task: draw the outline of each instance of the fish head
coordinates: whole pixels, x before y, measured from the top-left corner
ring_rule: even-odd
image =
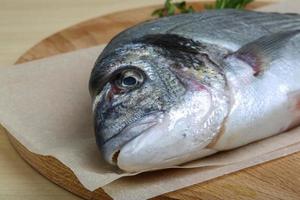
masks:
[[[155,35],[142,38],[120,47],[98,59],[92,72],[90,83],[90,89],[93,99],[94,124],[97,143],[105,160],[112,165],[116,165],[123,170],[131,172],[152,170],[174,166],[194,159],[200,155],[199,151],[207,146],[213,138],[216,130],[221,122],[219,118],[223,118],[223,114],[216,113],[214,108],[216,100],[211,84],[207,82],[210,77],[212,79],[220,75],[204,65],[212,65],[207,57],[199,56],[190,40],[179,38],[172,36],[170,41],[170,35],[159,36]],[[216,80],[217,85],[221,80]]]

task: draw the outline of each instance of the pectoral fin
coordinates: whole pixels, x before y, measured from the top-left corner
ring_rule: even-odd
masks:
[[[294,30],[290,31],[279,32],[269,35],[264,36],[258,39],[243,46],[239,50],[229,56],[233,56],[245,62],[251,66],[253,70],[253,75],[255,76],[259,75],[265,71],[269,67],[269,63],[273,60],[277,59],[280,55],[281,50],[291,38],[295,36],[300,33],[300,30]]]

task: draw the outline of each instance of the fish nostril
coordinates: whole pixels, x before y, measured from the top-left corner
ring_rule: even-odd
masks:
[[[112,162],[117,165],[119,153],[120,153],[120,150],[119,150],[115,152],[114,151],[112,158]]]

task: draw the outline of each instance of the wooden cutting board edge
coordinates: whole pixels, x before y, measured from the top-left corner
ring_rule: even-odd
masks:
[[[16,63],[21,63],[50,56],[96,45],[106,43],[110,40],[112,36],[132,25],[144,20],[149,19],[150,12],[158,6],[149,7],[120,12],[95,18],[78,24],[63,30],[45,39],[30,49],[21,56]],[[263,172],[271,168],[270,166],[280,163],[293,162],[294,159],[300,158],[300,152],[287,157],[278,159],[253,167],[203,183],[192,186],[157,197],[156,199],[190,199],[201,198],[210,199],[214,197],[214,199],[222,199],[222,192],[228,191],[235,195],[240,199],[254,197],[264,197],[265,191],[257,192],[250,192],[249,188],[224,188],[219,186],[226,182],[234,182],[241,183],[244,181],[239,180],[260,168],[264,168]],[[11,142],[22,158],[41,174],[53,182],[71,192],[86,199],[112,199],[100,188],[94,191],[90,191],[84,188],[72,171],[58,160],[51,156],[43,156],[31,152],[19,142],[8,132],[3,129],[7,134]],[[266,3],[258,3],[250,6],[253,8],[265,5]],[[200,9],[204,6],[202,3],[196,3],[193,5]],[[234,181],[229,177],[237,177]],[[215,191],[211,190],[214,188],[218,190]],[[300,180],[297,185],[300,186]]]

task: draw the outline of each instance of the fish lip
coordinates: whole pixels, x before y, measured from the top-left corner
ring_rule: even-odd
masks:
[[[162,112],[161,112],[149,114],[139,120],[131,124],[125,128],[116,135],[111,138],[104,143],[100,148],[100,150],[105,160],[112,165],[117,165],[118,155],[123,146],[138,136],[142,134],[146,131],[150,129],[157,124],[160,120],[162,116]],[[138,129],[136,128],[141,128],[141,131],[131,131],[134,129]]]

